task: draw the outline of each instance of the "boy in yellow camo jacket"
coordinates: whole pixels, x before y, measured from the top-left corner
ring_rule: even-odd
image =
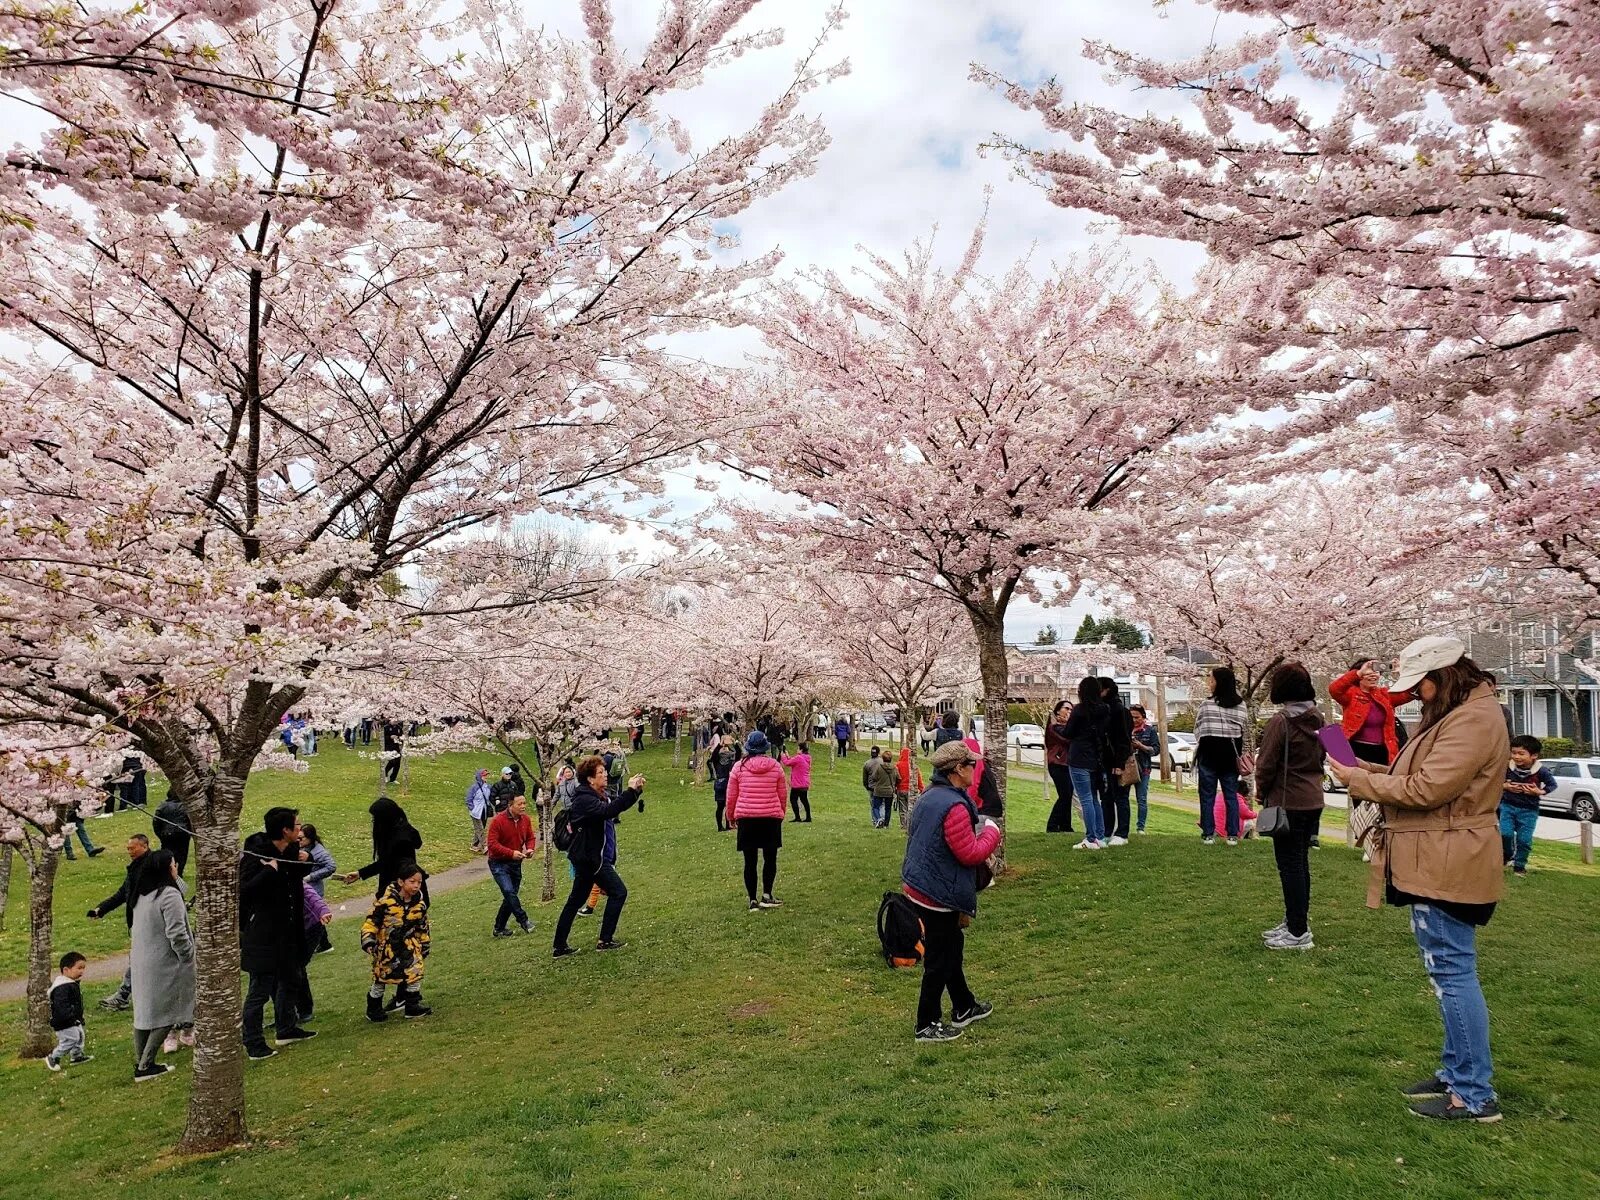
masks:
[[[386,985],[394,984],[398,990],[388,1008],[403,1008],[406,1018],[428,1016],[432,1010],[423,1004],[420,986],[431,944],[426,902],[422,895],[423,871],[413,862],[401,865],[394,882],[380,895],[361,928],[361,948],[373,958],[373,981],[367,1002],[367,1018],[376,1022],[388,1019],[383,999]]]

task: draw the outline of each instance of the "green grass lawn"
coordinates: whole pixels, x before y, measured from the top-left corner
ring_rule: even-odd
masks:
[[[883,967],[871,924],[881,892],[896,883],[902,836],[869,828],[855,760],[816,774],[813,826],[787,826],[777,911],[747,914],[732,836],[713,832],[708,790],[686,787],[660,750],[635,759],[651,777],[647,812],[624,818],[619,866],[631,889],[621,953],[549,960],[554,906],[536,910],[537,936],[492,942],[487,935],[498,896],[487,882],[439,899],[426,989],[434,1017],[373,1027],[362,1018],[365,969],[349,925],[335,926],[336,953],[314,960],[320,1038],[248,1069],[252,1149],[192,1162],[162,1157],[181,1131],[188,1067],[135,1090],[126,1015],[90,1014],[91,1065],[53,1077],[37,1063],[0,1064],[6,1154],[0,1157],[0,1195],[227,1197],[974,1197],[1594,1197],[1600,1190],[1591,1105],[1600,1094],[1600,934],[1595,871],[1544,845],[1481,941],[1505,1124],[1441,1128],[1409,1117],[1396,1091],[1436,1065],[1439,1019],[1402,911],[1366,911],[1360,857],[1332,845],[1314,857],[1313,954],[1265,953],[1257,933],[1280,918],[1269,847],[1199,846],[1191,815],[1157,807],[1150,836],[1116,852],[1072,854],[1069,839],[1040,834],[1047,805],[1031,785],[1013,798],[1010,878],[987,895],[968,942],[968,978],[996,1015],[951,1045],[919,1048],[910,1040],[918,974]],[[335,849],[351,862],[371,781],[339,752],[306,776],[265,778],[252,806],[292,796],[348,843]],[[466,829],[459,802],[471,760],[416,767],[408,806],[428,841],[424,863],[434,869],[463,857]],[[63,945],[86,937],[76,900],[64,909]],[[575,944],[592,947],[593,919],[581,922]],[[19,1012],[0,1009],[12,1045]]]

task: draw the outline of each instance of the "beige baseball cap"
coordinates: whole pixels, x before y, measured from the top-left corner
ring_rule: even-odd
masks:
[[[1458,639],[1446,636],[1430,635],[1418,639],[1406,647],[1401,653],[1390,691],[1410,691],[1430,672],[1453,664],[1466,654],[1466,645]]]

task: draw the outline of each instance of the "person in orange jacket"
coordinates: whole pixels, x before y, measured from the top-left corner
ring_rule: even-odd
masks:
[[[910,795],[914,792],[919,795],[925,790],[922,776],[919,768],[914,765],[909,745],[901,749],[896,765],[897,779],[894,805],[902,828],[906,828]]]
[[[1413,699],[1413,692],[1408,690],[1392,693],[1381,685],[1382,671],[1376,660],[1362,659],[1353,664],[1350,670],[1329,683],[1329,694],[1342,708],[1341,726],[1358,759],[1384,766],[1392,764],[1398,757],[1400,743],[1397,729],[1396,710]]]

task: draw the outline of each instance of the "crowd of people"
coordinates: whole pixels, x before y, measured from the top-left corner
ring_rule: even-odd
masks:
[[[1486,1006],[1476,970],[1476,930],[1489,921],[1503,892],[1503,870],[1526,873],[1539,799],[1555,786],[1533,737],[1512,738],[1492,682],[1454,639],[1434,636],[1405,648],[1388,687],[1376,659],[1359,660],[1327,687],[1342,709],[1338,726],[1324,727],[1312,674],[1298,662],[1282,663],[1266,683],[1272,714],[1255,737],[1233,671],[1216,666],[1195,716],[1200,839],[1236,844],[1254,828],[1272,842],[1283,902],[1282,920],[1261,934],[1268,950],[1312,950],[1310,867],[1324,805],[1325,773],[1347,788],[1372,868],[1368,903],[1409,906],[1413,932],[1440,1005],[1446,1046],[1435,1076],[1403,1090],[1414,1112],[1443,1120],[1497,1121]],[[241,961],[249,980],[239,1021],[246,1055],[256,1061],[314,1036],[309,961],[331,950],[325,883],[373,881],[375,896],[360,926],[360,949],[371,958],[368,1019],[428,1016],[421,989],[431,945],[427,874],[416,862],[424,840],[395,800],[382,795],[370,805],[372,855],[367,865],[342,873],[318,833],[291,808],[273,807],[243,846],[240,869]],[[912,748],[870,749],[861,774],[871,824],[884,829],[897,814],[907,833],[900,888],[917,921],[923,972],[913,1036],[923,1044],[951,1041],[995,1010],[972,993],[964,972],[965,939],[1002,840],[1002,802],[980,745],[949,715],[932,730],[931,778],[925,786]],[[88,913],[95,920],[124,908],[131,943],[127,974],[102,1007],[133,1010],[135,1080],[157,1078],[170,1068],[159,1057],[194,1042],[194,951],[182,878],[190,830],[169,819],[171,847],[152,850],[148,834],[131,835],[122,885]],[[1147,829],[1149,777],[1159,752],[1156,732],[1140,705],[1125,706],[1113,680],[1088,676],[1050,715],[1045,742],[1046,768],[1057,792],[1047,830],[1083,832],[1075,850],[1117,848]],[[742,735],[731,716],[696,730],[696,751],[712,789],[716,830],[735,832],[749,912],[781,908],[776,889],[784,823],[811,823],[811,755],[805,735],[785,754],[790,729],[767,720]],[[573,956],[572,928],[605,901],[595,949],[614,952],[628,889],[617,869],[617,825],[624,812],[644,806],[645,777],[628,772],[626,753],[615,743],[560,767],[549,798],[555,845],[567,856],[571,887],[554,926],[552,956]],[[490,784],[488,770],[477,771],[465,794],[473,851],[482,854],[501,895],[492,937],[535,928],[520,898],[523,865],[539,853],[539,825],[515,763]],[[67,953],[50,990],[50,1012],[59,1042],[45,1062],[53,1070],[90,1060],[83,1033],[82,954]],[[1409,735],[1396,710],[1420,700],[1422,717]],[[264,1031],[267,1004],[273,1008],[273,1047]]]

